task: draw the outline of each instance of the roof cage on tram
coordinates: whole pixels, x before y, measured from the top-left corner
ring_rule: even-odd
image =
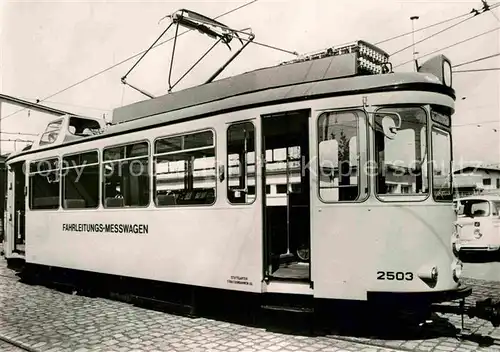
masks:
[[[355,54],[356,68],[357,74],[382,74],[392,72],[392,66],[389,60],[389,54],[376,46],[365,41],[359,40],[356,42],[329,48],[303,55],[295,59],[284,62],[280,65],[284,65],[336,56],[346,55],[351,54]]]
[[[174,24],[175,26],[175,33],[169,69],[168,82],[168,92],[170,93],[175,86],[213,49],[221,42],[227,46],[231,50],[230,42],[236,37],[242,45],[214,74],[211,75],[205,83],[211,83],[253,40],[255,36],[250,29],[238,30],[233,29],[215,20],[187,9],[180,9],[172,14],[164,17],[160,21],[167,17],[171,18],[171,23],[144,53],[126,74],[121,79],[122,83],[127,85],[145,95],[151,98],[155,98],[153,95],[128,83],[125,79],[144,57],[157,43]],[[171,83],[171,78],[177,40],[179,27],[182,26],[191,30],[195,30],[217,40],[187,71],[174,83]]]

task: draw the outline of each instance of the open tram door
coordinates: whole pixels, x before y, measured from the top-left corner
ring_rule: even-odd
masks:
[[[24,258],[25,250],[25,198],[26,187],[25,180],[25,162],[19,162],[9,166],[7,176],[8,180],[7,191],[7,207],[5,229],[5,249],[6,255],[13,256],[17,254]]]
[[[287,280],[310,281],[310,186],[309,171],[306,166],[309,162],[309,124],[310,110],[303,110],[262,116],[262,148],[261,153],[262,167],[261,172],[263,192],[264,260],[264,274],[266,279],[273,280]]]

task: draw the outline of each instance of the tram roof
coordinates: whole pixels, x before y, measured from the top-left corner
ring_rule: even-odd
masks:
[[[260,69],[161,96],[153,99],[142,101],[118,108],[113,111],[113,125],[108,128],[104,134],[111,134],[158,125],[179,122],[185,119],[201,117],[220,112],[225,112],[267,105],[332,96],[363,94],[387,91],[408,90],[434,91],[443,93],[455,99],[454,90],[443,85],[437,77],[428,73],[394,73],[370,75],[353,75],[351,69],[344,69],[345,65],[330,65],[331,57],[296,64]]]
[[[144,118],[201,105],[205,106],[199,113],[213,113],[217,110],[231,110],[256,105],[272,104],[287,100],[312,98],[316,96],[354,94],[363,92],[404,89],[411,84],[413,89],[421,85],[420,90],[442,90],[454,98],[454,91],[445,87],[438,78],[431,74],[421,73],[400,73],[361,75],[356,75],[355,60],[349,55],[343,55],[285,65],[281,65],[259,69],[158,97],[117,108],[113,112],[113,123],[118,124],[108,132],[136,127],[134,126],[155,124],[160,121]],[[176,121],[178,114],[174,114],[168,120]],[[160,122],[168,122],[163,116]],[[126,126],[119,126],[126,122]]]

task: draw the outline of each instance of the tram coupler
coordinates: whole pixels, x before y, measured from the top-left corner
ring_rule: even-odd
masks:
[[[432,307],[434,312],[443,313],[448,313],[460,315],[462,316],[462,331],[464,328],[464,317],[465,315],[471,318],[477,318],[488,321],[495,327],[500,327],[500,300],[491,298],[487,298],[485,299],[476,301],[474,306],[465,307],[465,299],[461,300],[459,305],[433,305]]]

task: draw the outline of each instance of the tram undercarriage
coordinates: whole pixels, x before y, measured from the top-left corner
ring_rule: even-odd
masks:
[[[465,300],[473,291],[468,287],[460,287],[456,290],[433,293],[404,293],[384,292],[368,293],[368,301],[318,299],[310,295],[266,293],[255,293],[217,289],[163,282],[47,266],[27,263],[19,267],[19,261],[8,260],[8,265],[17,269],[22,282],[33,285],[40,285],[66,293],[92,297],[108,298],[168,313],[191,317],[209,316],[253,323],[273,312],[305,314],[304,318],[313,325],[318,322],[339,323],[366,320],[385,321],[390,325],[402,320],[406,323],[422,325],[435,313],[462,315],[462,330],[464,330],[464,317],[477,318],[489,321],[495,327],[500,326],[500,301],[489,298],[477,301],[474,305],[466,304]]]

